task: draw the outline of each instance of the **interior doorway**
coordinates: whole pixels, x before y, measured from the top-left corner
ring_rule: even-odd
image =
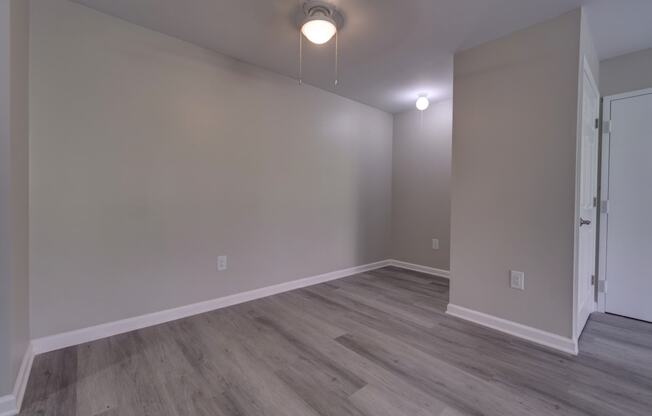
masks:
[[[652,219],[648,218],[652,204],[652,88],[608,97],[604,99],[603,115],[604,121],[601,186],[602,190],[600,246],[600,292],[598,296],[598,310],[652,322]]]

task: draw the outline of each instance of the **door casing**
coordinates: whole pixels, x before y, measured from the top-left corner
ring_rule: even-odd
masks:
[[[586,264],[582,265],[583,256],[587,255],[586,249],[583,254],[584,244],[580,244],[582,240],[580,224],[580,218],[587,209],[582,205],[586,203],[586,197],[583,193],[589,192],[589,203],[593,202],[594,196],[597,205],[598,197],[598,188],[599,132],[591,130],[595,135],[595,148],[592,152],[590,179],[590,188],[586,189],[587,183],[582,179],[586,179],[583,174],[587,160],[583,160],[584,150],[584,129],[586,125],[592,126],[599,117],[600,93],[588,63],[584,58],[581,73],[581,85],[578,114],[578,127],[576,195],[575,242],[575,266],[573,308],[573,339],[578,339],[588,318],[588,314],[596,310],[595,297],[593,287],[586,288],[587,283],[585,280],[596,273],[597,239],[598,235],[597,224],[597,211],[592,214],[593,241],[588,248],[590,252],[589,267],[590,271],[587,276]],[[587,110],[585,106],[584,98],[587,88],[592,89],[596,94],[595,108]],[[586,300],[588,304],[581,302],[586,296],[590,297]],[[596,206],[592,209],[597,210]]]

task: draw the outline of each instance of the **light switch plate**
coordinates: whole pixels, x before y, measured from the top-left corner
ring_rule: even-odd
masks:
[[[432,239],[432,249],[434,250],[438,250],[439,248],[439,240],[437,239]]]
[[[217,263],[218,271],[223,271],[227,269],[227,256],[219,256],[218,259]]]
[[[514,270],[510,271],[510,287],[514,289],[523,290],[524,290],[524,279],[525,277],[523,272],[517,271],[512,271]]]

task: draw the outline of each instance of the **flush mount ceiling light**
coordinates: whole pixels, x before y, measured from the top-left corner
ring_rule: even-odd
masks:
[[[338,31],[341,27],[343,22],[343,17],[334,6],[322,1],[316,0],[304,2],[301,8],[299,19],[300,36],[299,55],[299,81],[302,82],[302,62],[303,48],[302,41],[304,35],[311,43],[318,45],[322,45],[328,42],[335,36],[335,78],[334,85],[338,84]]]
[[[419,96],[416,102],[416,108],[420,111],[425,111],[429,106],[429,102],[428,98],[424,95],[420,96]]]

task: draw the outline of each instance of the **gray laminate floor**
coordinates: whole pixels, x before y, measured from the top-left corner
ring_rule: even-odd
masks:
[[[443,314],[448,296],[447,281],[391,267],[327,283],[42,355],[35,359],[21,415],[209,415],[348,416],[430,415],[447,416],[470,415],[652,415],[652,325],[632,320],[594,313],[581,340],[581,355],[573,358]]]

